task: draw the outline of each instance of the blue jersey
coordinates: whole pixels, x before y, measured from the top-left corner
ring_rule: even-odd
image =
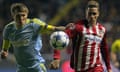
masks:
[[[36,51],[37,50],[39,56],[40,54],[40,61],[43,62],[45,61],[41,55],[39,51],[41,50],[42,46],[42,40],[41,36],[38,36],[35,47]]]
[[[41,31],[43,31],[52,28],[52,26],[50,26],[50,28],[46,26],[49,26],[45,23],[41,21],[37,20],[36,19],[31,21],[29,18],[28,21],[22,28],[18,29],[17,29],[15,25],[16,25],[14,21],[7,25],[4,30],[3,35],[4,40],[9,40],[12,45],[14,48],[14,53],[18,66],[20,67],[33,68],[41,62],[44,62],[44,59],[41,57],[40,52],[39,52],[42,47],[42,41],[40,36],[42,35],[40,35]],[[37,21],[39,22],[36,22]]]

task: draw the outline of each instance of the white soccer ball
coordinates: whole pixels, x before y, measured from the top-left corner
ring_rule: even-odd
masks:
[[[53,32],[50,36],[50,44],[52,47],[52,48],[56,49],[61,50],[67,47],[69,43],[69,38],[67,34],[65,32],[61,31],[55,31],[57,32]]]

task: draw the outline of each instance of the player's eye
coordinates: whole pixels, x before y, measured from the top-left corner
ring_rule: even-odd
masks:
[[[92,12],[87,13],[90,15],[96,15],[98,13]]]
[[[24,12],[22,15],[22,13],[17,15],[21,16],[25,16]]]
[[[18,16],[25,16],[25,14],[21,14]]]

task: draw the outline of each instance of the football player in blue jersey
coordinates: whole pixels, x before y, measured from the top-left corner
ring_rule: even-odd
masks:
[[[11,5],[11,14],[13,18],[13,21],[12,21],[8,24],[5,26],[3,33],[3,43],[2,47],[1,58],[6,58],[8,54],[8,50],[10,46],[11,43],[12,45],[14,50],[14,54],[16,59],[17,65],[17,72],[46,72],[46,69],[44,65],[45,60],[44,60],[40,54],[39,50],[42,48],[42,42],[41,37],[40,35],[44,32],[46,32],[52,30],[63,30],[66,28],[62,26],[60,26],[58,27],[46,24],[46,23],[36,18],[30,19],[29,20],[28,15],[29,11],[25,4],[19,3],[15,3]]]

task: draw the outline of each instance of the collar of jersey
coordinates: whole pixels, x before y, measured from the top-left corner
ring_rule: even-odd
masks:
[[[26,23],[22,26],[24,27],[24,25],[29,24],[30,24],[30,19],[27,19]],[[16,23],[14,24],[16,29],[19,29],[16,27]]]

